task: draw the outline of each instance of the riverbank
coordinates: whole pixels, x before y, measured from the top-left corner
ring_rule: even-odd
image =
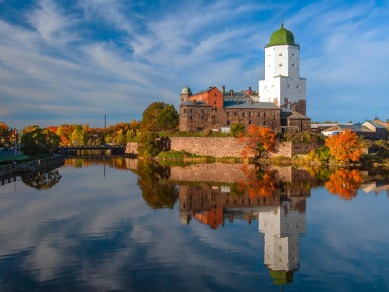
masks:
[[[25,162],[0,165],[0,177],[4,177],[12,175],[15,175],[28,172],[33,172],[49,166],[63,162],[65,158],[63,156],[59,155],[54,155],[54,156],[43,158],[33,160]]]

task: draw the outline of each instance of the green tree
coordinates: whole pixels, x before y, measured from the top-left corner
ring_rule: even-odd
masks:
[[[236,124],[232,124],[230,130],[231,133],[233,137],[238,138],[238,137],[240,133],[244,133],[245,129],[245,125],[243,124],[238,123]]]
[[[145,157],[149,156],[154,157],[158,155],[162,150],[162,144],[160,141],[159,136],[157,133],[149,132],[151,133],[146,133],[141,135],[139,139],[138,146],[138,150],[139,156]]]
[[[173,105],[167,105],[166,107],[162,109],[158,115],[157,120],[157,128],[161,130],[170,130],[177,129],[179,120],[179,118],[178,114]]]
[[[28,155],[34,156],[39,155],[44,155],[52,153],[53,149],[59,146],[60,140],[59,136],[47,129],[38,128],[38,129],[23,134],[21,141],[23,146],[23,152]]]
[[[173,105],[171,105],[161,102],[154,102],[147,107],[143,113],[142,121],[141,124],[141,128],[142,132],[154,132],[164,130],[172,130],[177,128],[178,124],[178,114]]]

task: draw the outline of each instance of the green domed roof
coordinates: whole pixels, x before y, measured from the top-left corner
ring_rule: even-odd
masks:
[[[284,28],[282,24],[280,29],[276,31],[271,35],[269,44],[266,46],[285,45],[295,45],[294,38],[294,36],[292,32]]]

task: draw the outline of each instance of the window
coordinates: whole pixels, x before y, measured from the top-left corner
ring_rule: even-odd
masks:
[[[192,116],[190,116],[190,120],[192,120]]]
[[[263,125],[266,125],[266,121],[263,121]]]
[[[251,120],[249,120],[248,124],[251,125]]]
[[[248,116],[251,117],[251,112],[248,112]]]
[[[245,112],[242,112],[242,117],[245,117]]]
[[[237,112],[234,112],[234,116],[237,116]]]
[[[184,109],[184,113],[186,113],[186,109]]]
[[[279,53],[279,56],[282,56],[282,53]]]
[[[229,118],[229,114],[231,113],[227,112],[226,111],[226,114]]]
[[[295,53],[292,53],[292,57],[296,56],[295,55]]]
[[[290,88],[290,84],[289,85],[288,83],[287,88]]]
[[[194,110],[190,109],[190,113],[192,113],[192,111]]]
[[[260,117],[260,113],[259,111],[257,116]]]
[[[282,63],[281,64],[280,62],[279,67],[282,67]]]
[[[264,116],[265,119],[266,117],[266,111],[263,116]]]
[[[214,105],[216,105],[216,101],[214,101]]]
[[[230,121],[228,119],[227,124],[228,125],[230,125]]]

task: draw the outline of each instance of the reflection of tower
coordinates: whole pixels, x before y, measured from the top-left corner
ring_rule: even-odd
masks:
[[[306,232],[306,222],[305,197],[293,197],[288,200],[283,201],[280,206],[268,206],[260,207],[258,218],[259,222],[259,231],[264,233],[265,246],[264,249],[264,263],[269,268],[271,275],[274,279],[276,284],[283,284],[293,282],[293,271],[299,269],[299,235]]]

